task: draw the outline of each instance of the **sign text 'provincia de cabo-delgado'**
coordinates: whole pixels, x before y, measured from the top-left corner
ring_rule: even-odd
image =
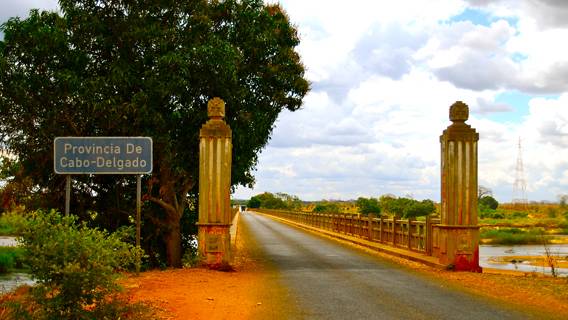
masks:
[[[57,137],[54,141],[54,169],[57,174],[146,174],[152,172],[152,139],[149,137]]]

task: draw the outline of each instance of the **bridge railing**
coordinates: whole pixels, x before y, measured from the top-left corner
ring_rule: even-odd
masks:
[[[251,209],[258,212],[290,220],[302,224],[350,236],[357,237],[370,241],[386,244],[396,247],[432,255],[433,249],[433,230],[440,222],[439,218],[426,217],[426,221],[419,221],[412,219],[402,219],[398,217],[390,217],[382,216],[376,217],[372,215],[365,216],[345,214],[308,213],[304,212],[281,210],[257,209]]]

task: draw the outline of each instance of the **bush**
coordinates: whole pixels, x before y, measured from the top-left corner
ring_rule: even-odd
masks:
[[[521,212],[515,211],[517,212],[513,212],[511,216],[513,218],[526,218],[528,217],[528,213],[526,212]]]
[[[340,213],[341,210],[337,204],[330,202],[323,202],[316,204],[316,205],[312,211],[312,212],[317,213]]]
[[[482,228],[480,235],[481,239],[491,239],[491,244],[515,245],[526,244],[542,244],[542,238],[543,230],[538,228],[531,229],[525,230],[517,228],[508,228],[490,229]]]
[[[31,293],[41,312],[47,319],[95,319],[97,315],[107,309],[112,300],[107,298],[112,294],[116,293],[119,287],[115,282],[117,275],[117,271],[133,266],[136,261],[136,256],[142,254],[135,247],[120,240],[120,234],[112,234],[96,229],[88,228],[85,223],[79,224],[75,216],[63,217],[55,211],[45,212],[39,211],[31,218],[20,239],[25,250],[25,260],[30,269],[31,276],[38,281],[38,285],[30,289]]]
[[[7,235],[12,236],[19,235],[24,228],[27,222],[27,218],[23,212],[9,212],[3,214],[0,218],[0,235]]]
[[[479,217],[479,218],[484,219],[504,219],[505,217],[505,215],[504,214],[500,212],[496,212],[493,210],[484,210],[480,212]]]
[[[15,268],[22,268],[24,265],[23,261],[24,257],[24,249],[15,247],[0,247],[0,273],[6,273]]]

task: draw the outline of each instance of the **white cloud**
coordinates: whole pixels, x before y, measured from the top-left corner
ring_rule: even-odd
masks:
[[[556,199],[556,195],[568,191],[568,62],[568,27],[568,0],[406,0],[392,1],[358,0],[349,3],[323,0],[280,0],[282,5],[298,28],[302,41],[298,49],[307,68],[307,76],[313,83],[313,91],[306,97],[303,109],[295,113],[285,112],[279,118],[272,140],[260,156],[255,190],[240,188],[235,195],[242,198],[266,191],[296,194],[303,199],[346,199],[392,193],[399,195],[411,194],[417,198],[439,199],[439,136],[448,124],[448,108],[455,100],[462,100],[471,106],[470,124],[480,132],[479,153],[479,183],[493,189],[499,201],[509,201],[515,176],[518,137],[522,138],[529,199]],[[7,0],[2,3],[1,20],[14,15],[25,16],[31,7],[56,8],[57,1]],[[526,111],[522,105],[496,102],[496,97],[503,93],[512,94],[516,92],[525,94],[548,93],[547,97],[533,96]],[[471,21],[451,21],[452,17],[463,13],[466,8],[477,10],[488,17],[488,25],[478,25]]]

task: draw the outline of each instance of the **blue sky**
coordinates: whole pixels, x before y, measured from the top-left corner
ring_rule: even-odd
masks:
[[[233,197],[246,198],[265,191],[294,194],[305,200],[334,199],[354,199],[360,196],[377,197],[386,193],[439,200],[440,187],[439,136],[448,124],[448,107],[457,100],[462,100],[471,107],[469,123],[480,132],[479,153],[479,184],[493,190],[497,199],[502,202],[511,201],[517,154],[517,140],[522,139],[528,200],[556,200],[557,195],[568,193],[568,47],[562,39],[568,39],[568,1],[550,0],[406,0],[389,1],[355,0],[350,2],[322,0],[280,0],[298,30],[302,41],[298,49],[314,89],[306,96],[302,110],[293,113],[285,112],[279,117],[271,140],[260,156],[254,189],[238,188]],[[55,9],[58,2],[51,0],[2,0],[0,22],[14,15],[25,15],[30,7]]]

